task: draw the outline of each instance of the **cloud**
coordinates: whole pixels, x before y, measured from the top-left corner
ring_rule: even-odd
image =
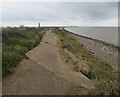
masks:
[[[118,18],[117,11],[118,4],[114,2],[105,2],[107,3],[100,2],[102,3],[94,2],[95,3],[89,2],[64,2],[46,3],[42,3],[44,2],[38,3],[32,3],[28,2],[30,3],[5,3],[3,4],[2,13],[4,25],[6,23],[12,23],[14,22],[16,24],[21,22],[22,23],[21,21],[32,22],[42,22],[43,24],[47,23],[48,24],[52,23],[57,24],[61,24],[66,25],[64,24],[71,25],[82,25],[82,23],[85,24],[92,23],[97,24],[101,22],[104,24],[102,25],[107,24],[103,21],[109,21],[114,20]],[[118,23],[116,21],[112,21],[110,24],[113,25]]]
[[[1,0],[1,2],[119,2],[119,0]]]

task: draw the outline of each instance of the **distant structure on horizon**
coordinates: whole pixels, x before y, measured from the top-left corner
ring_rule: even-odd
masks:
[[[40,23],[38,23],[38,27],[40,27]]]

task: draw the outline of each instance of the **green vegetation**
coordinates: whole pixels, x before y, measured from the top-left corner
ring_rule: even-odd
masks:
[[[22,27],[10,27],[2,28],[2,43],[3,41],[2,48],[2,73],[4,77],[7,74],[11,73],[11,72],[15,66],[16,66],[18,62],[20,62],[23,57],[28,58],[25,56],[26,52],[27,52],[38,45],[43,36],[45,32],[48,28],[44,28],[30,27],[26,27],[20,26]]]
[[[69,62],[71,58],[72,57],[67,57],[66,61],[64,62]]]
[[[77,61],[75,61],[74,64],[75,65],[79,62]]]
[[[55,32],[56,32],[61,41],[61,46],[62,44],[61,48],[65,48],[76,56],[77,56],[78,59],[82,59],[81,58],[86,62],[89,67],[89,70],[88,71],[80,70],[80,72],[84,74],[87,77],[92,80],[96,83],[96,87],[98,88],[100,96],[101,95],[112,95],[116,94],[117,96],[118,92],[117,90],[118,86],[118,74],[117,72],[113,70],[111,66],[105,62],[95,57],[88,51],[83,48],[83,45],[82,45],[69,35],[67,31],[59,29],[60,28],[55,28]],[[76,64],[75,62],[74,64]]]
[[[88,72],[87,72],[83,70],[80,71],[80,72],[90,79],[95,79],[96,77],[94,73],[95,72],[91,70],[93,70],[93,68],[90,68]]]

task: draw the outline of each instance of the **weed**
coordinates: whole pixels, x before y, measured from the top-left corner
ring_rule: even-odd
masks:
[[[77,61],[75,61],[74,64],[75,65],[79,62]]]
[[[67,58],[65,62],[69,62],[69,58],[68,60]]]
[[[85,64],[89,64],[89,68],[91,68],[87,71],[81,70],[79,71],[85,75],[85,76],[94,81],[101,84],[100,85],[98,88],[99,88],[102,92],[104,95],[109,94],[117,94],[117,91],[116,91],[118,83],[117,80],[118,82],[118,72],[115,72],[110,65],[111,64],[106,63],[106,62],[101,60],[101,59],[96,58],[92,53],[84,49],[83,47],[78,41],[71,37],[68,31],[57,29],[59,28],[55,28],[56,33],[61,40],[63,48],[65,48],[79,58],[83,57],[81,58],[87,63]],[[108,45],[109,47],[113,45]],[[103,82],[106,81],[106,83]],[[107,45],[106,42],[105,44]],[[95,41],[97,41],[96,39]],[[66,61],[68,61],[67,59]]]
[[[48,28],[26,27],[20,26],[22,27],[10,27],[2,28],[2,43],[3,41],[2,47],[3,45],[2,50],[2,72],[3,76],[9,73],[11,73],[12,69],[19,63],[17,62],[20,62],[24,57],[27,58],[25,55],[28,51],[37,46],[40,42],[45,32]]]

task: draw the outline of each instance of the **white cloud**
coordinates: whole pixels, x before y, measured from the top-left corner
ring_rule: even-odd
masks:
[[[0,4],[0,27],[2,24],[2,4]]]
[[[7,26],[5,25],[12,26],[17,26],[21,25],[32,26],[37,26],[37,22],[41,22],[42,25],[74,25],[87,26],[91,25],[104,26],[116,26],[117,24],[117,3],[67,3],[59,2],[57,3],[4,3],[3,6],[3,10],[2,14],[3,18],[3,26]]]
[[[118,2],[120,0],[1,0],[0,2]]]
[[[110,19],[97,22],[97,23],[93,21],[87,21],[86,23],[86,20],[80,19],[78,20],[80,21],[72,21],[72,20],[68,22],[60,21],[51,21],[47,22],[49,21],[40,22],[41,24],[41,26],[68,26],[66,25],[71,26],[71,25],[78,26],[118,26],[118,19],[114,18],[112,19]],[[11,22],[13,21],[9,22],[3,22],[3,24],[1,25],[6,26],[18,26],[22,25],[27,26],[38,26],[38,22],[34,21],[23,21],[15,22],[17,21]]]

